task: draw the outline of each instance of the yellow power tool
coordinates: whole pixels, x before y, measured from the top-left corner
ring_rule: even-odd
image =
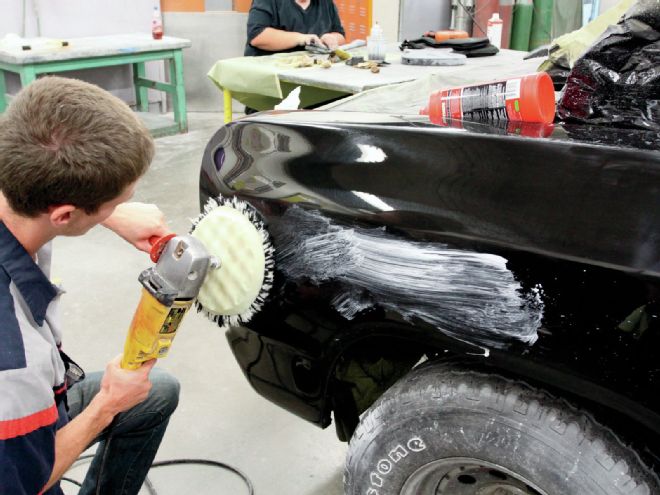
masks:
[[[236,199],[215,198],[207,204],[205,210],[195,222],[191,233],[186,235],[171,235],[154,240],[150,258],[157,264],[145,270],[138,277],[144,289],[127,335],[121,366],[125,369],[138,369],[145,361],[166,356],[183,318],[193,304],[221,326],[238,325],[247,321],[260,309],[272,285],[273,249],[265,225],[256,211],[249,204]]]

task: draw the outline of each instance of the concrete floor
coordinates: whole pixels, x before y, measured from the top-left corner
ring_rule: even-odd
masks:
[[[252,481],[257,495],[342,495],[342,470],[347,446],[337,441],[333,426],[322,430],[270,403],[252,390],[230,351],[223,331],[200,315],[193,312],[183,322],[169,357],[157,364],[177,376],[182,386],[180,405],[173,417],[156,459],[200,458],[229,463],[247,474]],[[139,252],[103,227],[97,227],[81,238],[56,239],[53,263],[53,275],[61,279],[67,291],[63,300],[64,350],[88,371],[103,369],[107,361],[122,351],[126,331],[140,296],[139,273],[151,264],[146,254]],[[150,169],[139,185],[134,200],[155,203],[164,211],[174,231],[188,232],[191,218],[198,213],[197,183],[202,155],[206,143],[223,122],[220,114],[191,113],[189,134],[156,139],[156,157]],[[150,477],[160,495],[181,494],[248,494],[247,488],[233,474],[210,467],[177,466],[154,469]],[[81,480],[84,466],[71,471],[68,476]],[[78,492],[71,484],[62,483],[67,495]]]

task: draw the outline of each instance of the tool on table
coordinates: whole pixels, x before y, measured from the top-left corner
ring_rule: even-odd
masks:
[[[331,57],[335,57],[335,56],[341,60],[350,60],[351,54],[347,51],[359,47],[365,46],[365,41],[359,39],[340,46],[334,49],[329,48],[323,44],[312,43],[305,46],[305,50],[313,54],[328,55]]]
[[[451,39],[464,39],[469,37],[468,32],[461,30],[440,30],[438,31],[429,31],[424,33],[424,36],[427,37],[434,38],[436,42],[442,42]]]
[[[331,49],[324,45],[320,45],[313,43],[305,46],[305,50],[313,54],[322,55],[327,55],[331,57],[337,57],[341,60],[347,60],[351,58],[350,54],[344,50],[340,48]]]
[[[305,50],[311,53],[316,54],[327,55],[331,53],[331,51],[326,45],[322,44],[318,44],[314,42],[305,45]]]
[[[238,325],[248,321],[260,308],[272,285],[273,269],[273,248],[261,217],[250,205],[235,198],[218,198],[206,204],[205,211],[195,220],[192,232],[186,235],[171,235],[153,239],[151,258],[157,264],[141,272],[139,279],[143,286],[142,295],[127,335],[121,367],[127,369],[138,369],[144,361],[166,356],[183,318],[195,301],[197,309],[222,326]]]

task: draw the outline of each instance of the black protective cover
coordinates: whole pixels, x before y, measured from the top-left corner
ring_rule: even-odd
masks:
[[[578,60],[569,75],[564,93],[558,105],[558,114],[561,119],[655,130],[660,133],[660,3],[656,0],[639,0],[626,13],[617,25],[610,26],[600,39]]]

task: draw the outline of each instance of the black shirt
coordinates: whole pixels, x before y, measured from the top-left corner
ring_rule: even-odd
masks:
[[[303,9],[293,0],[253,0],[247,23],[247,41],[244,55],[249,56],[267,55],[273,53],[253,47],[250,42],[265,29],[269,27],[290,32],[297,32],[305,34],[315,34],[321,36],[326,33],[335,32],[345,34],[335,5],[333,0],[311,0],[307,9]],[[284,51],[292,51],[301,50],[299,46]]]

